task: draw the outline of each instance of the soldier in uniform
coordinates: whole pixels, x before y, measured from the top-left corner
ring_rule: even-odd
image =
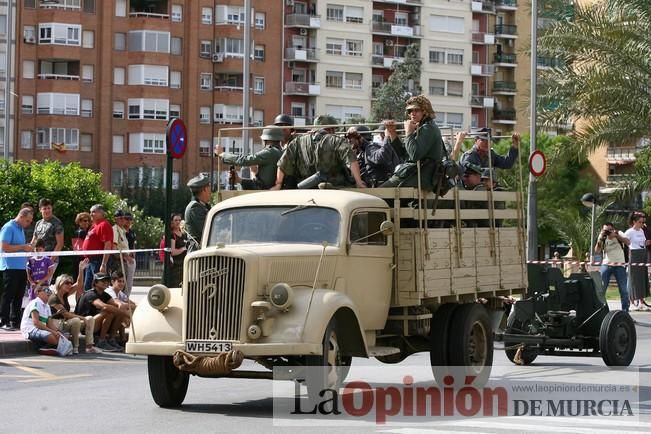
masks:
[[[507,155],[505,156],[498,155],[491,147],[489,150],[489,129],[485,128],[480,130],[480,134],[476,136],[474,146],[462,155],[460,163],[463,168],[467,162],[472,163],[481,167],[489,167],[489,162],[488,157],[490,151],[491,159],[491,167],[505,169],[511,168],[517,159],[520,142],[520,136],[517,132],[512,134],[512,145]]]
[[[356,186],[360,188],[367,187],[361,178],[359,164],[353,151],[343,138],[336,136],[334,127],[313,129],[310,133],[298,137],[289,143],[279,161],[276,177],[276,184],[271,190],[281,189],[286,176],[294,176],[300,188],[313,188],[322,183],[330,184],[336,186],[344,186],[348,184],[347,175],[348,164]],[[336,120],[330,116],[318,116],[313,124],[317,126],[336,125]]]
[[[370,187],[376,187],[386,181],[391,175],[400,161],[399,157],[389,141],[378,143],[369,142],[364,134],[369,131],[367,127],[361,126],[359,127],[350,127],[346,133],[346,137],[357,157],[361,172],[362,180]]]
[[[406,110],[409,119],[404,121],[405,134],[404,145],[406,152],[406,161],[397,168],[389,179],[379,187],[418,187],[419,183],[417,166],[420,162],[420,185],[423,190],[433,191],[435,182],[434,175],[440,165],[444,155],[444,145],[440,131],[434,121],[435,114],[430,102],[424,94],[408,98]]]
[[[292,116],[285,114],[280,114],[275,117],[273,126],[290,127],[288,128],[282,128],[282,148],[284,149],[290,141],[292,141],[296,136],[294,127],[294,120]]]
[[[210,179],[205,174],[201,174],[188,181],[187,185],[191,190],[193,197],[191,201],[187,206],[185,210],[185,230],[196,242],[200,244],[205,221],[208,212],[210,208],[209,203],[211,194]]]
[[[236,154],[225,152],[223,148],[219,145],[215,145],[215,154],[226,164],[241,166],[248,166],[257,165],[257,172],[253,179],[241,179],[239,180],[244,190],[265,190],[274,186],[276,177],[277,163],[282,153],[281,149],[282,133],[283,129],[267,127],[263,131],[261,137],[264,144],[264,148],[255,154],[249,155]]]
[[[482,168],[472,163],[467,163],[462,167],[464,171],[462,178],[463,187],[467,190],[475,190],[477,187],[482,185],[481,174],[482,176]]]

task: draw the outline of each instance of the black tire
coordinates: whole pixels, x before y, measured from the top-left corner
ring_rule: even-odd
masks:
[[[153,400],[161,407],[166,408],[180,407],[186,395],[189,381],[189,374],[179,370],[173,365],[172,356],[162,356],[148,355],[148,373],[150,389]]]
[[[604,363],[608,366],[629,366],[634,357],[636,349],[636,331],[634,323],[632,319],[628,313],[623,311],[610,311],[605,317],[601,325],[599,337],[599,342],[600,350]]]
[[[448,355],[448,345],[450,329],[453,314],[459,306],[458,304],[450,303],[441,305],[434,313],[431,321],[430,334],[430,363],[435,380],[439,386],[444,386],[443,380],[449,372],[447,368],[450,363]]]
[[[454,375],[454,387],[463,387],[470,377],[474,377],[472,384],[478,387],[484,386],[489,379],[493,360],[493,334],[490,319],[488,313],[483,305],[475,303],[461,305],[457,308],[452,316],[448,338],[448,357],[451,370]]]
[[[529,327],[529,322],[523,322],[517,319],[514,314],[510,314],[507,320],[507,326],[504,333],[511,334],[527,334]],[[520,342],[506,339],[504,341],[504,350],[507,357],[513,364],[520,365],[514,361]],[[527,348],[526,345],[520,353],[521,363],[523,365],[529,365],[536,359],[538,354],[535,349]]]
[[[306,385],[309,399],[311,403],[318,403],[323,397],[319,395],[323,389],[333,389],[338,390],[341,386],[349,372],[352,360],[352,356],[342,354],[337,335],[335,321],[331,320],[326,329],[323,340],[323,351],[322,355],[314,356],[308,356],[306,358],[308,369],[306,376]],[[324,369],[314,369],[320,367]]]

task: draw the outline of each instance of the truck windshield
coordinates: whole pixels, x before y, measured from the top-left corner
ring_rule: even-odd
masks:
[[[218,243],[231,244],[266,243],[298,243],[321,244],[324,240],[330,245],[337,245],[339,237],[340,215],[335,209],[314,206],[310,206],[298,209],[294,206],[274,206],[272,207],[251,207],[228,209],[221,211],[215,215],[212,221],[209,240],[209,245],[213,246]]]

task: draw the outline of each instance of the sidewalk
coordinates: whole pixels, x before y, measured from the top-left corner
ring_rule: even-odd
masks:
[[[19,330],[15,331],[4,331],[0,330],[0,358],[23,356],[37,353],[35,348],[31,342],[24,338],[22,334]],[[149,289],[149,287],[140,286],[132,288],[131,299],[137,304],[144,300]],[[74,302],[72,303],[72,308],[74,308]]]

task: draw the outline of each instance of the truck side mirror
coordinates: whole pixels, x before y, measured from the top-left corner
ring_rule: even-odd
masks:
[[[385,236],[388,236],[392,234],[394,230],[394,223],[388,220],[381,222],[380,228],[380,232]]]

